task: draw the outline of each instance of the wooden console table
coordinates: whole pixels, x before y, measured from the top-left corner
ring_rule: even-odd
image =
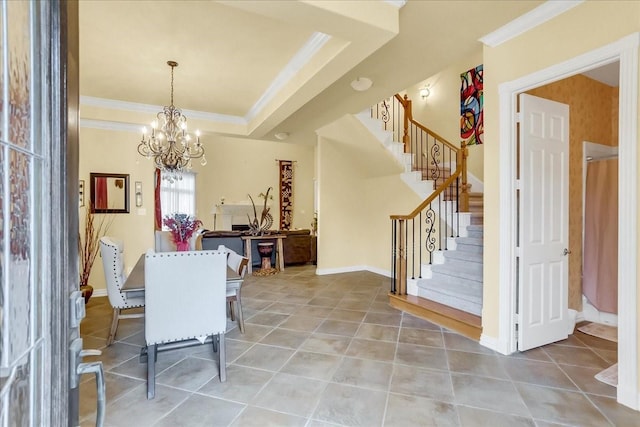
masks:
[[[248,269],[247,271],[250,275],[252,272],[252,253],[251,240],[277,240],[275,249],[276,253],[276,264],[282,272],[284,269],[284,259],[283,244],[282,239],[286,238],[286,235],[281,235],[277,234],[275,235],[251,236],[241,236],[245,243],[245,255],[248,259]]]

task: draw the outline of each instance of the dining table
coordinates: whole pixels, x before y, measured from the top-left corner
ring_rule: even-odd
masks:
[[[125,282],[120,291],[124,293],[132,293],[144,291],[145,287],[144,269],[146,254],[143,253],[138,260],[129,274]],[[231,289],[239,287],[243,280],[243,278],[235,271],[227,266],[227,288]]]

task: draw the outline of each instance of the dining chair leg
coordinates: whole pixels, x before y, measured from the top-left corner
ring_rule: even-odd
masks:
[[[155,396],[155,366],[157,355],[157,344],[147,346],[147,399],[153,399]]]
[[[120,310],[119,308],[114,308],[113,310],[112,317],[112,321],[110,330],[106,345],[109,346],[113,343],[115,336],[119,320]]]
[[[218,352],[219,370],[220,382],[226,382],[226,361],[225,338],[225,334],[223,333],[218,334],[219,342],[219,354]]]
[[[235,304],[237,309],[237,313],[238,321],[239,328],[242,334],[245,332],[243,314],[241,300],[241,295],[240,290],[238,290],[236,295],[236,299]]]
[[[212,339],[212,345],[214,353],[217,353],[218,351],[218,347],[217,343],[219,338],[218,336],[213,336]]]
[[[235,321],[235,313],[234,306],[235,298],[233,298],[228,300],[229,305],[229,309],[230,317],[231,321]]]

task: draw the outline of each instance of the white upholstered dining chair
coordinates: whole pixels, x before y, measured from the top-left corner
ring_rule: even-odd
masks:
[[[170,343],[182,342],[187,345],[204,343],[207,337],[212,336],[213,351],[218,353],[219,376],[221,382],[226,381],[225,335],[226,329],[226,253],[218,251],[190,251],[157,253],[149,250],[145,257],[145,296],[146,300],[145,331],[145,339],[147,346],[147,398],[152,399],[155,395],[155,364],[159,350],[178,346]]]
[[[120,319],[135,318],[140,318],[144,317],[144,312],[140,313],[131,313],[123,314],[123,310],[130,311],[130,309],[140,308],[145,306],[145,301],[144,292],[140,292],[130,295],[126,293],[122,293],[121,289],[126,279],[125,269],[123,256],[124,250],[124,246],[122,241],[108,236],[103,236],[100,240],[100,248],[107,288],[107,292],[110,304],[113,309],[112,319],[110,331],[107,340],[107,346],[111,345],[115,337],[118,325]]]
[[[238,327],[243,334],[244,332],[244,323],[241,300],[241,288],[244,277],[247,270],[248,258],[240,255],[232,250],[228,250],[227,263],[228,267],[234,271],[240,276],[240,280],[236,281],[227,281],[227,301],[229,305],[229,309],[230,317],[233,322],[237,316]]]

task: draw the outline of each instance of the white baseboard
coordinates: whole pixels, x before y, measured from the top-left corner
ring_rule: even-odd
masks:
[[[507,348],[506,343],[501,343],[497,338],[488,336],[484,334],[481,334],[480,341],[479,343],[483,346],[493,350],[504,355],[510,354]]]
[[[107,296],[107,290],[105,289],[100,289],[96,290],[94,289],[92,296],[101,297]]]
[[[316,269],[316,275],[322,275],[335,274],[352,272],[363,271],[367,271],[387,277],[391,278],[391,271],[375,267],[363,265],[358,266],[351,266],[335,268]]]

